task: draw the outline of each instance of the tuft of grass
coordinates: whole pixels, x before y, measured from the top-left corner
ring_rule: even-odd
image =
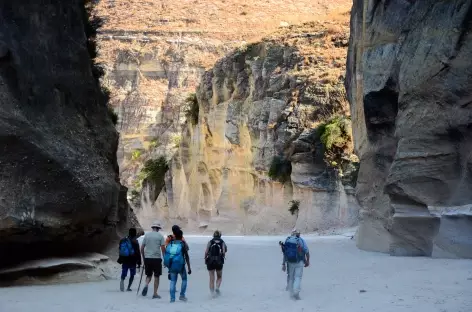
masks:
[[[135,190],[132,190],[131,193],[131,201],[136,202],[139,200],[141,195],[139,191]]]
[[[190,121],[192,125],[194,125],[198,124],[199,112],[199,106],[196,94],[192,93],[187,97],[186,101],[187,107],[186,114],[186,118]]]
[[[132,152],[132,160],[134,161],[138,159],[142,156],[143,152],[142,150],[136,150]]]
[[[289,212],[293,215],[298,214],[299,210],[300,202],[299,200],[291,200],[289,203]]]
[[[157,140],[159,139],[155,138],[153,139],[152,139],[149,145],[149,148],[153,149],[158,147],[162,144]]]
[[[352,154],[352,146],[351,123],[349,118],[344,116],[335,116],[326,122],[320,125],[317,130],[317,134],[324,147],[324,158],[328,167],[335,168],[344,184],[355,186],[357,178],[357,174],[359,169],[359,161],[356,155]]]
[[[290,180],[290,177],[292,169],[291,162],[281,157],[277,156],[272,159],[272,161],[269,170],[268,175],[271,179],[277,181],[281,183],[284,183]]]
[[[157,187],[161,187],[164,185],[164,181],[165,173],[169,170],[169,166],[167,161],[164,156],[160,156],[159,158],[155,159],[150,159],[145,162],[144,166],[141,171],[141,178],[146,181],[154,183]]]
[[[176,133],[177,134],[172,134],[171,138],[170,138],[172,143],[175,148],[178,148],[180,145],[182,141],[182,136],[180,134]]]
[[[332,150],[335,148],[339,148],[344,149],[351,142],[350,131],[350,121],[347,117],[343,116],[336,116],[327,122],[319,126],[318,130],[318,134],[322,143],[327,150]]]
[[[116,126],[118,122],[118,115],[110,105],[107,105],[108,110],[108,114],[114,125]]]

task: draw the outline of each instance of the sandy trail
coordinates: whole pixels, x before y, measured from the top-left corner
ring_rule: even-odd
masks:
[[[137,311],[143,312],[164,308],[166,312],[177,311],[207,312],[212,311],[252,311],[361,312],[472,312],[472,261],[422,258],[399,258],[377,253],[364,252],[357,249],[353,240],[342,237],[321,238],[317,237],[307,237],[312,259],[311,267],[305,269],[302,284],[301,300],[296,302],[291,300],[285,290],[286,275],[281,270],[281,253],[277,241],[283,237],[225,237],[229,250],[222,288],[222,297],[215,299],[210,298],[208,288],[208,277],[202,260],[206,238],[188,236],[194,270],[189,279],[188,302],[169,303],[169,284],[165,276],[161,280],[160,294],[164,298],[157,300],[136,296],[136,292],[122,293],[118,291],[119,279],[105,282],[47,286],[0,288],[0,312],[46,311],[51,312]],[[137,287],[136,281],[133,290]]]

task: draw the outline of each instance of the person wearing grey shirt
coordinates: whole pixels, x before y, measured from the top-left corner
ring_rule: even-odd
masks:
[[[153,275],[154,275],[154,291],[153,298],[161,298],[157,293],[159,285],[159,280],[162,273],[162,256],[165,252],[165,240],[163,236],[159,231],[161,228],[160,222],[155,222],[151,225],[152,231],[145,234],[141,247],[141,253],[144,258],[144,268],[146,276],[146,284],[143,289],[142,293],[143,297],[147,295],[149,283],[150,283]]]

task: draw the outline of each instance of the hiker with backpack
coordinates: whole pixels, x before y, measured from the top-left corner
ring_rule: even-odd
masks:
[[[304,267],[308,267],[310,263],[309,249],[305,241],[300,237],[300,233],[298,230],[294,229],[291,234],[286,240],[284,244],[284,254],[282,268],[283,271],[288,270],[288,289],[292,298],[298,300],[300,299],[299,292],[300,294],[302,276]]]
[[[159,231],[162,228],[159,222],[154,222],[151,226],[153,232],[146,233],[142,242],[141,249],[141,253],[144,258],[144,267],[146,278],[146,283],[142,291],[142,296],[146,296],[148,291],[148,287],[154,274],[154,288],[153,299],[157,298],[158,299],[162,298],[157,293],[159,285],[159,280],[162,273],[162,256],[165,252],[165,245],[164,247],[165,240],[163,236]]]
[[[165,243],[166,248],[168,244],[175,239],[176,232],[180,231],[182,229],[177,225],[173,225],[172,228],[172,234],[168,235],[165,242]],[[182,235],[182,241],[184,241],[185,243],[185,239]]]
[[[117,262],[122,265],[122,270],[120,284],[120,289],[123,293],[124,289],[124,282],[126,278],[128,271],[130,272],[130,276],[128,284],[127,291],[131,291],[131,286],[133,282],[136,272],[136,268],[140,269],[141,263],[141,256],[139,248],[139,244],[136,238],[137,232],[135,228],[130,228],[128,236],[120,240],[119,245],[119,257]]]
[[[186,302],[187,298],[185,294],[187,287],[187,272],[185,266],[187,265],[189,275],[191,274],[191,270],[190,259],[188,253],[189,249],[187,243],[183,239],[183,233],[180,229],[174,229],[174,239],[170,241],[166,248],[164,258],[164,262],[165,266],[169,269],[170,285],[170,301],[171,303],[175,302],[176,285],[179,274],[182,280],[181,289],[180,293],[179,300]]]
[[[212,238],[207,245],[205,252],[205,261],[210,278],[210,290],[213,297],[220,295],[220,288],[222,280],[222,273],[226,252],[227,254],[227,246],[225,242],[221,239],[221,232],[217,230],[214,233]],[[216,274],[216,290],[215,287],[215,272]]]

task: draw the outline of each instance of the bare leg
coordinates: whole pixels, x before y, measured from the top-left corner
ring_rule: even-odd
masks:
[[[216,284],[216,288],[219,289],[222,281],[222,270],[218,271],[216,271],[217,277]]]
[[[152,278],[152,276],[150,277],[146,277],[146,286],[148,286]]]
[[[209,270],[210,282],[209,284],[211,292],[213,293],[215,288],[215,270],[211,270],[210,272]]]
[[[157,293],[159,285],[159,280],[160,280],[159,276],[154,276],[154,296],[157,296]]]

